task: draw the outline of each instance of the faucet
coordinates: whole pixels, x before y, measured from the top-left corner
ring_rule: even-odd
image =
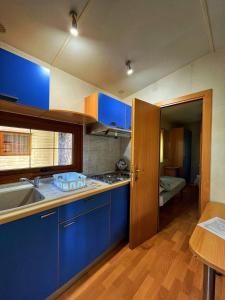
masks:
[[[40,184],[40,178],[42,177],[38,176],[37,177],[36,176],[32,182],[30,179],[26,178],[20,178],[20,181],[27,182],[28,182],[34,186],[35,188],[39,188]]]

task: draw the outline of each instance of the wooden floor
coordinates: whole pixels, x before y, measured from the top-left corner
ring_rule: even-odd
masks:
[[[156,236],[132,251],[126,246],[100,265],[84,276],[74,285],[58,298],[58,300],[95,300],[99,299],[104,300],[144,300],[184,300],[188,299],[195,300],[200,300],[202,296],[202,264],[193,256],[189,250],[188,241],[197,221],[197,208],[196,201],[190,196],[188,200],[186,196],[179,202],[180,206],[178,215],[166,225]],[[225,284],[224,277],[218,277],[216,285],[216,300],[225,300],[224,288]],[[167,212],[171,212],[170,205]],[[163,214],[167,213],[165,208]],[[175,209],[176,213],[179,210]]]
[[[196,186],[192,185],[187,185],[184,189],[164,205],[165,206],[160,207],[159,214],[159,227],[160,231],[162,230],[168,225],[176,218],[180,216],[181,216],[187,212],[188,213],[192,210],[193,215],[195,218],[195,220],[197,220],[198,212],[197,214],[198,206],[198,189]]]

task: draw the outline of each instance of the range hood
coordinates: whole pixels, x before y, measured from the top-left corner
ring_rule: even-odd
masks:
[[[124,137],[128,138],[131,137],[131,130],[127,129],[124,129],[113,126],[109,126],[101,123],[99,122],[95,122],[97,123],[88,124],[86,128],[86,133],[88,134],[100,136],[113,137],[115,138],[120,137]]]

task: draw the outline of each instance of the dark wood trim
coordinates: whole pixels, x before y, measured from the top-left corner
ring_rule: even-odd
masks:
[[[73,164],[66,166],[50,166],[35,168],[31,168],[11,170],[0,171],[0,183],[6,183],[18,181],[19,178],[23,177],[32,178],[36,176],[41,176],[45,177],[57,173],[62,172],[73,171],[82,172],[83,162],[83,126],[79,125],[49,120],[44,119],[35,117],[28,116],[24,116],[16,114],[4,112],[0,112],[0,125],[5,126],[21,128],[30,128],[40,130],[45,130],[63,132],[68,132],[73,134]]]
[[[73,124],[81,125],[88,124],[95,122],[96,122],[96,119],[91,116],[84,113],[78,112],[71,110],[67,110],[55,109],[45,110],[38,108],[12,102],[8,101],[5,100],[0,97],[0,111],[3,112],[7,112],[21,115],[37,117],[37,118],[41,118],[47,120],[51,120],[68,123]]]
[[[49,120],[37,117],[27,116],[12,113],[4,112],[0,111],[0,124],[1,126],[5,126],[23,128],[30,128],[40,130],[46,130],[53,131],[53,130],[61,132],[68,132],[73,133],[74,129],[75,128],[82,127],[81,125],[73,124],[57,121]]]

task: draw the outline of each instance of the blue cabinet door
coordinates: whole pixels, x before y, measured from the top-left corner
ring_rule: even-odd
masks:
[[[122,241],[123,240],[128,240],[129,228],[129,213],[130,193],[130,189],[129,185],[128,185],[117,188],[111,191],[111,242],[110,240],[111,245],[116,244]]]
[[[58,219],[57,210],[52,210],[44,213],[34,215],[23,219],[5,224],[0,226],[0,285],[0,298],[10,300],[24,300],[28,299],[37,300],[43,300],[57,289],[57,256],[58,234]]]
[[[82,199],[78,201],[75,201],[69,204],[64,205],[60,207],[59,208],[59,222],[62,223],[66,221],[67,220],[74,218],[79,215],[83,214],[89,211],[104,205],[110,203],[110,192],[107,191],[93,196]]]
[[[122,102],[104,94],[100,93],[99,92],[98,105],[98,121],[106,125],[125,129],[126,124],[126,104]]]
[[[7,96],[19,98],[18,99],[17,103],[30,106],[37,107],[43,109],[49,109],[49,70],[41,66],[30,61],[5,50],[0,48],[0,95],[2,94]]]
[[[126,105],[126,129],[130,129],[131,131],[132,121],[132,107],[128,105]]]
[[[110,206],[109,204],[93,210],[80,216],[61,224],[60,223],[59,236],[59,263],[60,285],[62,285],[89,265],[91,262],[105,251],[109,245],[109,216]]]

